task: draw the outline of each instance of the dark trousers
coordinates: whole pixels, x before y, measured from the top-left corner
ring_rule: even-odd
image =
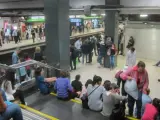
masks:
[[[20,76],[20,82],[21,82],[25,81],[26,75],[22,76]]]
[[[2,42],[4,45],[5,36],[2,36]]]
[[[23,92],[19,90],[15,90],[17,91],[13,94],[14,97],[19,99],[22,105],[23,103],[25,106],[25,102]]]
[[[31,70],[29,69],[28,68],[27,73],[27,74],[29,78],[31,74]]]
[[[89,53],[89,63],[93,62],[92,61],[93,52]]]
[[[82,53],[81,50],[78,50],[78,60],[80,63],[80,57],[82,57]]]
[[[70,64],[71,70],[76,69],[76,58],[70,58]],[[74,65],[74,69],[73,67]]]
[[[21,41],[21,37],[19,36],[17,36],[18,42],[20,42]]]
[[[2,42],[0,38],[0,45],[2,48]]]
[[[124,52],[123,48],[123,44],[121,44],[121,52],[122,56]]]
[[[33,43],[35,42],[35,37],[36,36],[32,35]]]
[[[117,84],[120,88],[121,81],[122,83],[121,92],[122,96],[127,96],[127,94],[124,89],[125,81],[123,80],[119,77],[117,80]]]
[[[67,101],[71,99],[73,99],[79,96],[78,95],[78,94],[74,92],[68,91],[68,97],[65,98],[57,97],[59,100]]]
[[[18,36],[14,36],[15,45],[16,43],[17,45],[18,40]]]
[[[95,45],[93,49],[94,49],[95,56],[97,56],[97,50]]]
[[[141,114],[142,102],[142,92],[139,92],[138,98],[139,96],[138,100],[135,100],[132,96],[128,95],[128,101],[129,115],[132,116],[133,116],[134,106],[134,105],[136,101],[137,113],[137,118],[140,119],[141,118]]]

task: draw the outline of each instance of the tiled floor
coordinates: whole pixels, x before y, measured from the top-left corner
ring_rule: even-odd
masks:
[[[42,43],[46,41],[44,40],[36,40],[34,44],[33,41],[34,40],[31,39],[27,40],[23,40],[19,43],[17,44],[16,45],[14,41],[12,41],[8,44],[6,43],[2,45],[4,46],[0,47],[0,50],[4,50],[13,48],[20,47],[24,46],[29,45],[40,43]],[[104,29],[102,28],[98,29],[91,29],[91,30],[87,32],[87,31],[84,33],[76,33],[72,35],[72,37],[84,34],[86,34],[94,32],[102,31]]]
[[[80,74],[81,76],[81,80],[83,84],[90,78],[90,79],[93,78],[94,75],[98,75],[102,77],[104,81],[105,80],[111,80],[112,82],[116,82],[116,80],[114,78],[116,71],[122,69],[125,63],[125,57],[121,56],[118,56],[118,65],[116,69],[112,71],[108,70],[110,69],[104,68],[98,68],[98,65],[96,61],[96,57],[95,56],[92,64],[87,64],[83,65],[80,63],[79,63],[76,71],[72,71],[71,74],[71,80],[74,80],[75,75]],[[146,68],[148,72],[149,76],[149,86],[151,90],[151,97],[153,98],[157,97],[160,98],[159,90],[160,86],[160,82],[156,81],[160,78],[160,68],[158,67],[153,66],[157,61],[148,60],[138,59],[137,60],[137,61],[141,60],[145,62],[146,64]]]

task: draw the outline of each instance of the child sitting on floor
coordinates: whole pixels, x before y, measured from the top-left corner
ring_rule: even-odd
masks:
[[[155,98],[152,103],[153,104],[146,104],[144,113],[142,117],[142,120],[156,120],[156,119],[158,116],[160,109],[160,99],[156,98]]]

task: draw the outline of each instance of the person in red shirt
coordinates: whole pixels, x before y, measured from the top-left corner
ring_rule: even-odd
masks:
[[[144,62],[143,61],[139,61],[137,65],[132,68],[129,69],[125,72],[124,72],[120,75],[121,79],[126,80],[136,80],[138,89],[139,91],[138,99],[136,100],[132,97],[133,96],[128,95],[128,102],[129,112],[129,116],[133,116],[133,110],[135,101],[136,102],[137,108],[137,118],[140,119],[141,117],[142,100],[142,93],[146,94],[146,90],[148,89],[149,82],[148,73],[146,69],[144,68],[146,67]]]
[[[26,66],[26,69],[28,77],[30,77],[31,73],[31,69],[30,66]],[[25,61],[31,60],[31,59],[28,54],[29,53],[24,53],[24,57]]]
[[[142,117],[142,120],[155,120],[157,117],[160,110],[160,99],[154,98],[156,99],[154,99],[152,104],[146,104],[144,113]]]

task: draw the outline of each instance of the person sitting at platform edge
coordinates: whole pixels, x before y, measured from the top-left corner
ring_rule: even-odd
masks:
[[[72,86],[74,90],[74,92],[77,92],[82,91],[82,86],[83,86],[80,80],[81,76],[80,75],[76,75],[75,78],[74,82],[73,80],[72,82]]]
[[[39,88],[41,93],[44,94],[49,94],[50,92],[49,88],[49,84],[47,83],[51,83],[55,81],[56,81],[57,78],[55,77],[48,78],[44,78],[43,73],[42,67],[41,69],[40,67],[36,69],[35,73],[35,77],[38,87]]]
[[[57,98],[61,100],[69,100],[73,98],[78,97],[80,94],[80,92],[74,92],[72,86],[71,86],[69,78],[66,77],[68,77],[68,73],[64,71],[61,71],[60,74],[60,78],[57,79],[55,83],[54,88],[57,93]]]
[[[6,98],[4,91],[0,89],[0,120],[8,120],[12,118],[14,120],[23,120],[22,112],[19,106],[18,105],[7,101]]]

